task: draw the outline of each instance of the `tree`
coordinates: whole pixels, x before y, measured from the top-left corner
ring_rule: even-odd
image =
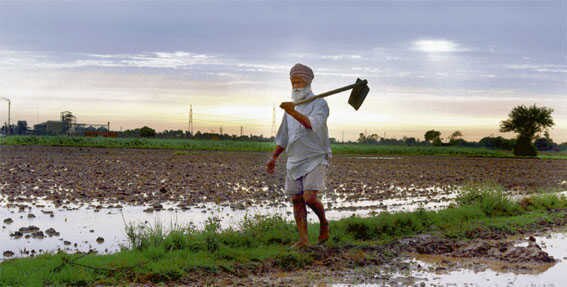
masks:
[[[554,123],[551,115],[553,111],[553,109],[545,107],[537,107],[534,103],[534,105],[527,107],[523,105],[517,106],[509,113],[508,118],[500,123],[500,132],[508,132],[512,131],[518,134],[516,144],[514,147],[514,154],[522,156],[536,156],[537,152],[533,142],[534,138],[553,126]]]
[[[145,126],[140,129],[140,136],[143,137],[155,137],[156,133],[156,131],[149,127]]]
[[[404,137],[403,140],[404,143],[409,146],[415,145],[417,142],[417,140],[413,137]]]
[[[452,145],[465,145],[466,143],[467,142],[463,139],[462,138],[463,134],[459,131],[454,131],[449,138],[449,144]]]
[[[377,144],[379,140],[379,136],[376,134],[366,135],[363,133],[361,133],[359,134],[358,143],[367,144]]]
[[[516,144],[516,140],[514,139],[506,139],[500,136],[496,137],[486,137],[482,138],[479,142],[479,145],[488,148],[493,149],[497,149],[512,150]]]
[[[450,141],[454,141],[461,138],[463,135],[460,131],[456,131],[452,133],[450,137]]]
[[[441,145],[441,140],[440,138],[441,132],[434,130],[430,130],[426,132],[424,136],[426,142],[431,143],[432,143],[435,145]]]
[[[548,131],[544,131],[544,137],[540,137],[535,140],[534,144],[538,151],[549,151],[557,148],[557,144],[553,142]]]

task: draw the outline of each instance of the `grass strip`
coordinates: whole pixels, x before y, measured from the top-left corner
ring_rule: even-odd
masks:
[[[185,151],[234,151],[267,152],[272,151],[275,146],[272,142],[239,141],[235,140],[215,140],[181,139],[139,138],[115,138],[93,137],[51,136],[9,136],[0,138],[0,145],[30,145],[84,147],[115,148],[171,149]],[[441,146],[407,146],[360,144],[332,144],[333,153],[340,154],[379,155],[431,155],[454,156],[497,157],[514,157],[510,151],[496,150],[479,147]],[[545,158],[567,158],[565,154],[545,153]]]

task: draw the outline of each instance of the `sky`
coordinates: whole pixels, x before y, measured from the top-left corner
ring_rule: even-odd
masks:
[[[317,93],[353,83],[358,78],[368,79],[371,92],[358,112],[347,104],[348,92],[327,97],[331,111],[328,121],[330,135],[340,140],[356,139],[360,132],[398,138],[409,136],[421,138],[428,129],[440,130],[445,138],[458,129],[469,140],[477,140],[488,135],[514,137],[513,133],[501,134],[497,128],[514,106],[535,104],[552,108],[555,124],[550,136],[557,142],[567,142],[567,1],[458,1],[178,1],[0,1],[0,95],[12,101],[12,120],[26,120],[31,125],[48,120],[57,120],[61,111],[72,111],[80,123],[110,123],[113,130],[137,128],[147,125],[160,131],[166,129],[188,129],[188,106],[192,105],[194,130],[240,134],[241,125],[246,133],[272,135],[272,107],[276,107],[276,127],[283,115],[278,103],[290,100],[289,68],[298,62],[308,65],[314,69],[313,91]],[[0,101],[0,123],[7,120],[7,104]]]

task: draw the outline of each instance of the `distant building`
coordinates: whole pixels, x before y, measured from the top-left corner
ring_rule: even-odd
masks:
[[[34,134],[39,135],[60,135],[65,134],[65,123],[61,121],[47,121],[42,123],[34,125]]]
[[[61,121],[48,121],[34,125],[34,134],[39,135],[98,135],[102,135],[109,132],[108,125],[95,124],[91,124],[77,123],[76,118],[70,111],[61,112]]]

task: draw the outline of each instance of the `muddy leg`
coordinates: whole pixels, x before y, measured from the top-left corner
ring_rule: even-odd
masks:
[[[303,198],[306,204],[312,209],[319,219],[320,225],[320,234],[318,240],[319,244],[323,243],[327,241],[329,237],[329,231],[328,222],[325,215],[324,207],[321,201],[317,197],[317,191],[313,190],[308,191],[304,191]]]
[[[302,195],[294,195],[292,198],[294,214],[295,219],[299,234],[300,240],[293,247],[303,247],[309,244],[308,236],[307,223],[307,214],[306,205]]]

